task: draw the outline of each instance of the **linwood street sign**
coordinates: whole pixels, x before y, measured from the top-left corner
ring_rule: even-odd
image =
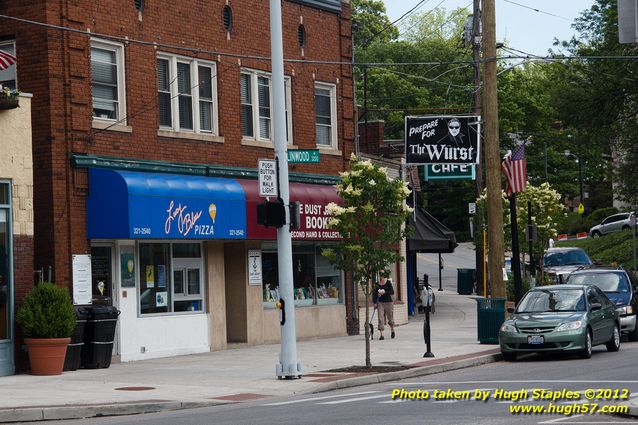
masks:
[[[320,163],[320,154],[318,149],[312,149],[310,150],[288,150],[288,163]]]

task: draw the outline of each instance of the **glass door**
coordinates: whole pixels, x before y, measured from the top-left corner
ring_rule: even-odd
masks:
[[[12,268],[11,225],[10,192],[9,194],[10,183],[0,182],[0,375],[10,375],[14,373],[13,355],[12,326],[13,318],[12,309],[13,305],[12,300]]]

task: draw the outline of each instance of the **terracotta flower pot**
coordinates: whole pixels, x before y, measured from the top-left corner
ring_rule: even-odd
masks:
[[[25,338],[25,342],[28,348],[28,352],[31,368],[31,374],[36,375],[59,375],[62,373],[67,347],[70,342],[70,338]]]

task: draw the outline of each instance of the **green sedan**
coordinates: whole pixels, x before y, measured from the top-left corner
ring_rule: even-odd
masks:
[[[499,331],[499,341],[502,354],[506,360],[514,361],[518,353],[561,352],[570,352],[577,353],[583,358],[591,358],[592,347],[599,344],[606,344],[608,351],[618,351],[620,346],[620,321],[614,305],[600,289],[593,285],[566,285],[538,286],[527,293],[509,319],[504,322]]]

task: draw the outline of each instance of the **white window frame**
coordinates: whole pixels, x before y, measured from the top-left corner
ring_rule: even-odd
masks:
[[[159,129],[177,132],[202,134],[211,135],[218,135],[219,124],[218,119],[217,73],[215,62],[195,59],[189,57],[162,53],[158,53],[156,60],[156,68],[157,66],[157,60],[167,60],[169,63],[169,87],[171,99],[171,112],[172,126],[158,125]],[[181,128],[179,121],[179,98],[177,76],[177,63],[187,63],[190,67],[191,91],[191,100],[193,120],[193,129]],[[211,68],[212,106],[212,121],[211,130],[205,130],[201,129],[200,115],[200,106],[199,85],[194,83],[199,81],[198,75],[200,66]],[[156,92],[159,92],[158,87],[156,83]]]
[[[269,83],[269,107],[271,111],[270,118],[270,135],[274,137],[273,118],[272,77],[270,73],[256,70],[242,68],[240,74],[247,75],[250,77],[250,87],[252,111],[253,131],[253,136],[249,136],[242,134],[243,139],[253,140],[263,142],[273,142],[272,138],[262,138],[259,134],[259,118],[258,77],[262,77],[268,79]],[[285,99],[285,103],[287,139],[287,145],[293,145],[292,119],[292,113],[291,76],[284,76]]]
[[[317,148],[322,149],[338,149],[337,115],[336,92],[336,85],[334,84],[322,82],[315,82],[314,88],[315,88],[314,96],[316,96],[316,89],[322,89],[330,91],[330,107],[331,113],[330,120],[331,118],[330,133],[331,141],[330,145],[327,145],[316,143]],[[316,129],[317,125],[316,118],[316,109],[315,112],[315,136],[316,134]]]
[[[14,81],[15,87],[18,90],[17,67],[17,61],[7,69],[3,71],[0,71],[3,74],[7,74],[4,76],[12,76],[13,78],[6,79],[4,80],[0,80],[0,85],[7,81]],[[16,49],[15,40],[7,40],[3,41],[0,41],[0,49],[7,51],[1,47],[11,46],[12,48],[13,55],[17,57],[16,53]]]
[[[115,52],[115,56],[117,69],[117,89],[118,97],[117,118],[115,119],[93,116],[93,120],[102,122],[117,123],[125,126],[127,122],[126,110],[125,65],[124,48],[123,44],[111,41],[95,38],[91,38],[91,49],[96,48],[104,50],[109,50]],[[92,112],[93,110],[93,97],[91,94],[92,106]],[[93,85],[93,80],[91,76],[91,89]]]

